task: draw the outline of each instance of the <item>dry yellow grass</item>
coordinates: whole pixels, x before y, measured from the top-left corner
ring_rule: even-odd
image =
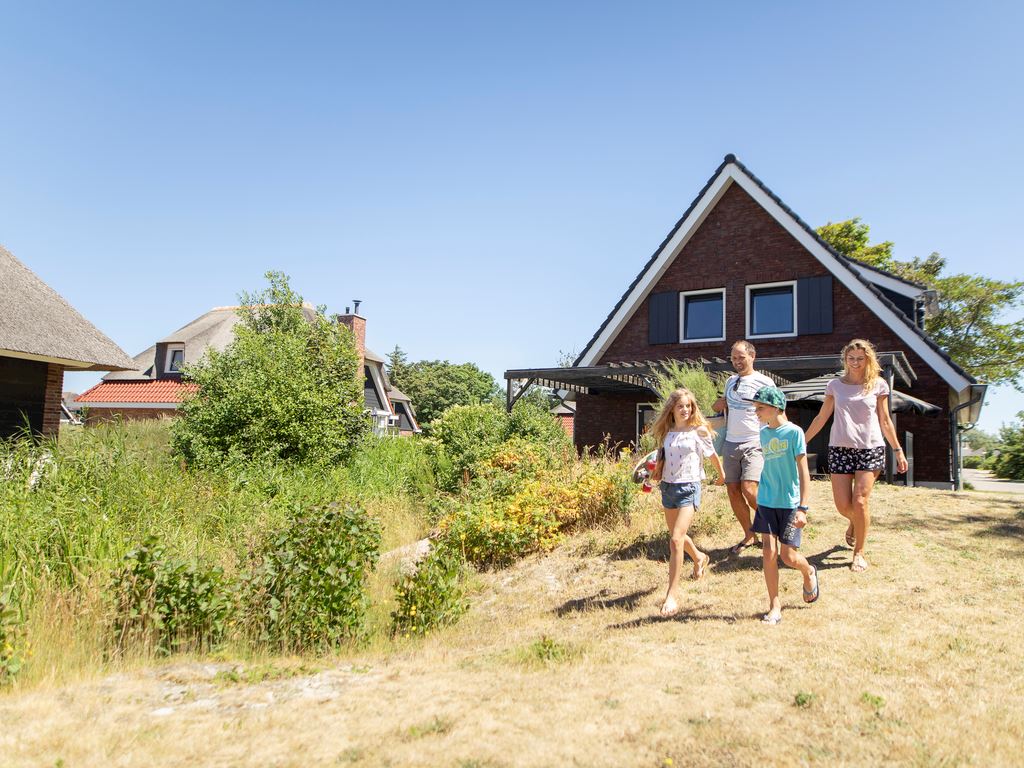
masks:
[[[738,530],[727,522],[722,491],[714,488],[703,512],[697,544],[710,550],[715,563],[704,582],[685,584],[685,611],[670,621],[656,617],[665,582],[666,535],[653,499],[628,529],[583,534],[554,553],[476,578],[473,608],[461,624],[418,642],[320,661],[317,673],[292,660],[272,660],[235,672],[231,663],[176,662],[72,684],[41,685],[0,697],[0,765],[66,766],[307,765],[539,766],[824,765],[1019,765],[1024,763],[1024,625],[1020,612],[1024,570],[1024,499],[879,487],[873,500],[877,525],[868,550],[873,567],[863,575],[849,572],[843,521],[831,510],[828,484],[816,483],[804,550],[820,567],[822,599],[811,608],[801,604],[799,574],[782,571],[784,622],[769,628],[756,621],[766,606],[758,553],[727,556]]]

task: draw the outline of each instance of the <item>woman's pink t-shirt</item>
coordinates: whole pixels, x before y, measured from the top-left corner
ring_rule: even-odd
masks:
[[[877,413],[877,397],[889,395],[889,385],[881,378],[877,379],[871,389],[865,393],[861,384],[847,384],[836,378],[828,382],[825,392],[833,396],[835,406],[829,444],[833,446],[857,449],[865,449],[885,446]]]

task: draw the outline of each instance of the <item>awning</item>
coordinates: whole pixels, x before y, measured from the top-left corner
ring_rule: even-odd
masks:
[[[784,385],[780,387],[786,395],[789,402],[797,406],[804,404],[810,405],[823,402],[825,398],[825,389],[828,381],[836,377],[836,374],[829,374]],[[892,411],[899,413],[913,413],[929,416],[939,416],[943,409],[898,390],[893,390],[892,397]]]

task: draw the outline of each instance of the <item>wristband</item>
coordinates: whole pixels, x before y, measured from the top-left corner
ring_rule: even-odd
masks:
[[[803,505],[798,505],[796,509],[802,511],[806,512],[809,511],[809,506]]]

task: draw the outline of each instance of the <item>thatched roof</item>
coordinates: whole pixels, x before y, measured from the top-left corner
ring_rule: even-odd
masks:
[[[8,251],[0,245],[0,355],[44,360],[83,370],[125,370],[133,365],[131,358],[116,344],[81,315],[65,300]]]
[[[208,347],[218,351],[224,351],[234,339],[234,326],[241,321],[237,306],[215,307],[157,342],[158,343],[179,343],[184,345],[184,362],[189,365],[199,362]],[[105,381],[135,380],[156,378],[156,343],[135,356],[131,369],[109,374],[104,377]],[[315,308],[308,304],[303,304],[303,312],[308,319],[312,320],[316,312]]]

